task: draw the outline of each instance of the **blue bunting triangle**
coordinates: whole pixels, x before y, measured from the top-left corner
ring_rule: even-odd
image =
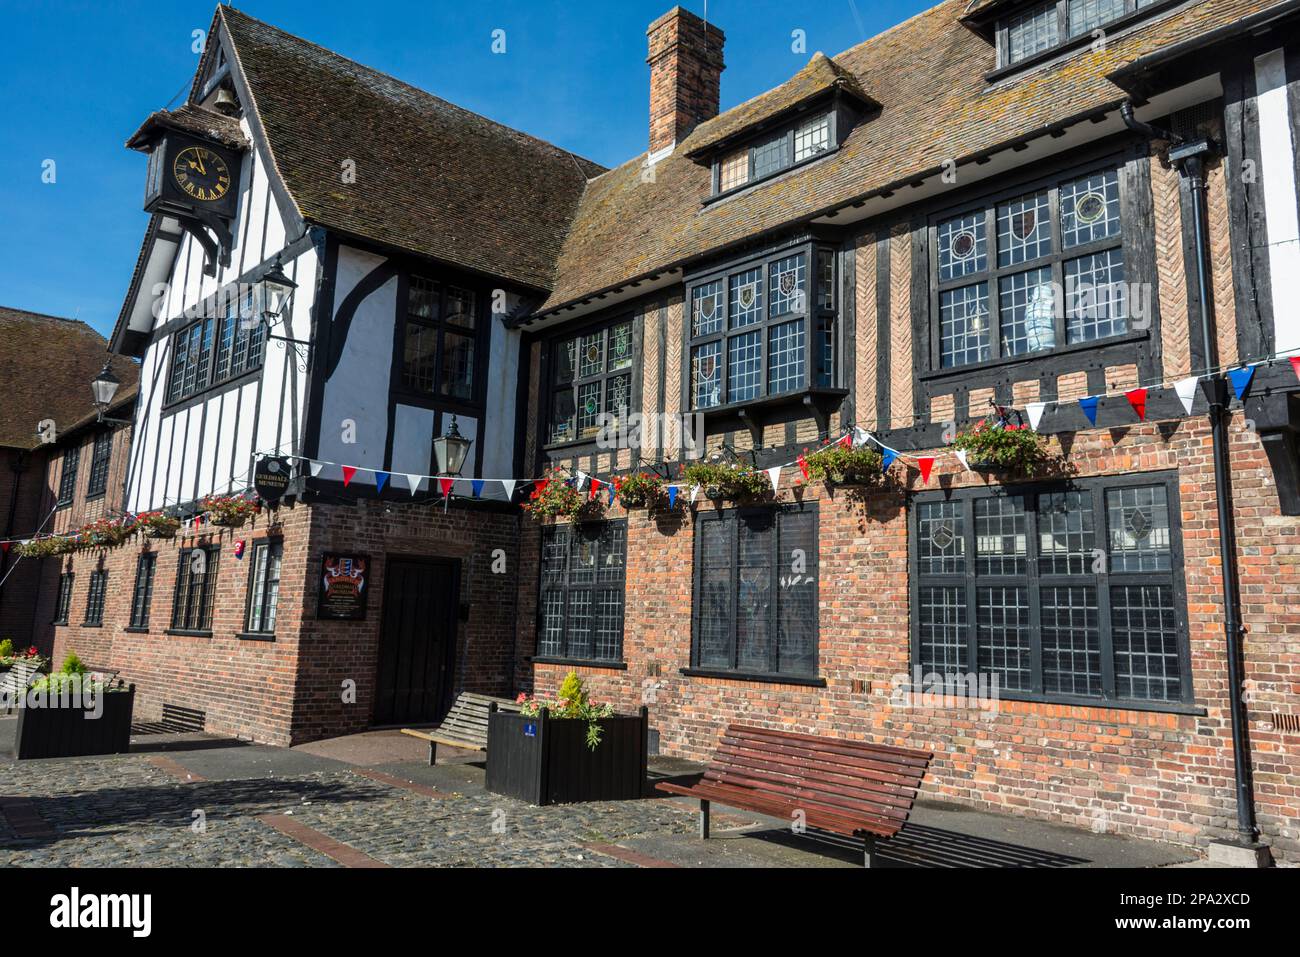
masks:
[[[474,498],[480,497],[484,484],[484,480],[480,479],[476,479],[471,481],[472,489],[472,494]]]
[[[1254,365],[1229,371],[1229,377],[1234,389],[1235,394],[1238,400],[1243,400],[1250,387],[1255,371]]]
[[[612,481],[608,485],[608,504],[612,506],[615,502],[616,488]]]
[[[1080,407],[1092,425],[1096,426],[1099,397],[1095,396],[1088,396],[1078,400]]]
[[[882,447],[881,456],[882,454],[882,472],[887,472],[896,459],[897,453],[891,449]]]
[[[382,491],[391,474],[389,472],[377,471],[375,474],[376,479],[377,491]]]
[[[678,486],[668,486],[668,496],[670,509],[674,508],[678,493]]]

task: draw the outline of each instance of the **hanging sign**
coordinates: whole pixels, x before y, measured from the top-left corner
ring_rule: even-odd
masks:
[[[268,505],[273,506],[277,504],[286,492],[291,473],[291,465],[288,459],[283,457],[263,456],[257,460],[254,472],[254,488],[259,498]]]
[[[317,618],[329,620],[365,620],[369,586],[369,557],[361,554],[326,553],[322,559],[320,586],[318,597]]]

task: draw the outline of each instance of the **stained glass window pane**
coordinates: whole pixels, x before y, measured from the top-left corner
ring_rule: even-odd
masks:
[[[1056,301],[1051,268],[1045,267],[1003,278],[999,281],[1001,346],[1003,355],[1014,355],[1052,348],[1056,345],[1055,327]]]
[[[692,351],[691,370],[691,384],[692,406],[696,408],[707,408],[721,404],[721,342],[714,342],[695,347]]]
[[[692,294],[692,336],[697,337],[711,334],[721,331],[723,319],[722,303],[723,291],[722,282],[719,280],[695,287]]]
[[[729,306],[730,328],[736,329],[751,325],[763,319],[763,308],[762,268],[754,268],[731,276],[729,280]]]
[[[984,212],[980,211],[941,222],[937,229],[939,253],[939,277],[941,281],[956,279],[984,271],[988,268],[987,243]]]
[[[1040,589],[1043,676],[1045,692],[1087,696],[1100,696],[1102,692],[1100,637],[1096,589],[1089,586],[1045,586]]]
[[[628,322],[611,327],[609,334],[609,360],[608,365],[610,370],[616,370],[628,368],[632,365],[633,353],[632,345],[633,339],[633,332],[632,323]]]
[[[585,377],[600,374],[604,369],[604,334],[603,330],[581,337],[579,351],[579,377]]]
[[[1049,193],[1042,192],[999,205],[997,212],[998,254],[999,266],[1004,268],[1017,265],[1048,255],[1052,252],[1052,237]]]
[[[1059,28],[1056,3],[1052,2],[1008,18],[1008,55],[1010,63],[1015,63],[1056,45],[1059,39]]]
[[[728,402],[750,401],[761,393],[762,377],[762,330],[756,330],[731,337],[728,343]]]
[[[960,502],[933,502],[918,505],[918,554],[919,570],[921,574],[963,574],[966,568],[965,551],[964,509]]]
[[[1110,596],[1116,692],[1119,697],[1147,700],[1175,701],[1181,697],[1181,671],[1177,636],[1178,630],[1173,601],[1173,587],[1168,585],[1126,585],[1112,587]]]
[[[585,437],[594,434],[598,431],[601,408],[602,385],[599,381],[579,385],[577,392],[577,427],[579,437]]]
[[[990,356],[988,282],[981,282],[974,285],[946,291],[940,294],[941,366],[947,368],[987,360]]]
[[[805,326],[803,320],[772,326],[768,332],[768,393],[773,395],[803,387],[805,379]]]
[[[1117,248],[1066,262],[1064,266],[1067,333],[1070,344],[1123,334],[1128,328],[1128,308],[1123,249]]]
[[[806,256],[801,253],[773,262],[770,267],[769,278],[769,311],[772,318],[791,313],[800,313],[807,310],[807,269]]]
[[[630,404],[630,375],[620,375],[610,377],[606,382],[606,399],[604,408],[605,412],[616,417],[619,422],[626,421]]]
[[[829,115],[824,115],[807,120],[796,129],[794,137],[795,163],[830,149]]]
[[[1172,562],[1171,535],[1167,489],[1161,486],[1108,489],[1106,493],[1107,522],[1109,526],[1111,573],[1128,573],[1170,571]]]
[[[1124,15],[1125,11],[1125,0],[1068,0],[1069,36],[1073,38],[1089,32]]]
[[[1108,170],[1063,184],[1060,191],[1061,221],[1063,245],[1067,249],[1106,239],[1120,234],[1121,228],[1118,174],[1116,170]]]

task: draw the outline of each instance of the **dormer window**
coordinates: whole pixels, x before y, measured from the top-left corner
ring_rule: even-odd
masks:
[[[721,195],[778,174],[796,165],[815,158],[831,149],[834,126],[834,112],[828,111],[818,113],[774,132],[760,136],[747,145],[722,154],[714,163],[714,196]]]
[[[996,32],[1000,67],[1007,68],[1044,58],[1058,51],[1092,41],[1097,31],[1116,26],[1125,26],[1152,8],[1169,5],[1170,0],[1049,0],[1023,8],[997,22]]]

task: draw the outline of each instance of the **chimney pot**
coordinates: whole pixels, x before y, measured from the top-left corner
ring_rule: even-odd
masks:
[[[675,7],[651,23],[647,31],[650,73],[649,144],[651,159],[681,142],[698,124],[716,116],[720,106],[720,77],[724,68],[723,49],[725,37],[723,31],[680,7]]]

